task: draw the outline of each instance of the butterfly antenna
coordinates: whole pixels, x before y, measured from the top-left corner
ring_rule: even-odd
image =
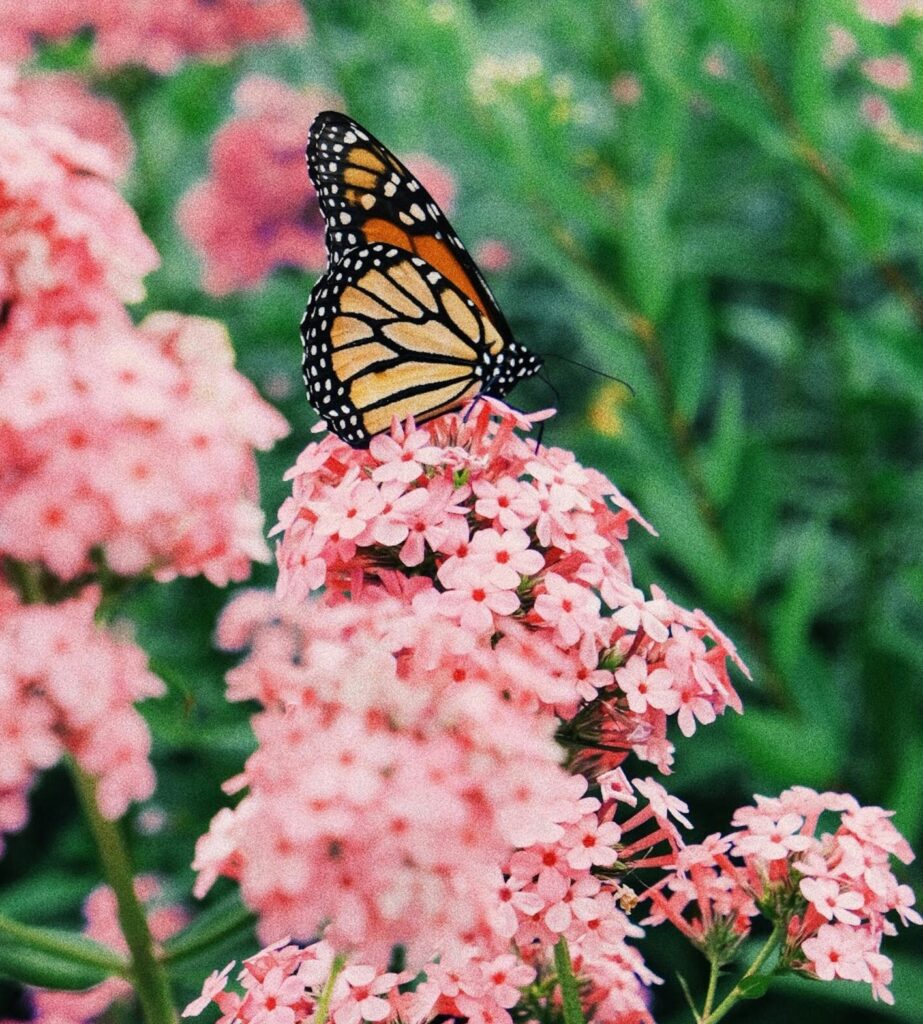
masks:
[[[636,393],[634,388],[627,382],[620,378],[600,370],[597,368],[570,358],[561,355],[557,353],[548,353],[543,357],[547,359],[554,359],[562,361],[581,368],[596,375],[618,383],[622,385],[635,397]],[[550,382],[546,381],[550,386],[554,389]]]

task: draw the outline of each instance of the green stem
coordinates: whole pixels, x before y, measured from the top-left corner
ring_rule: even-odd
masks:
[[[77,949],[73,943],[58,939],[53,932],[43,928],[37,928],[23,924],[0,914],[0,936],[12,939],[34,950],[42,952],[90,967],[96,968],[124,978],[131,978],[130,966],[125,958],[113,951],[85,949]]]
[[[176,1020],[166,973],[155,954],[154,945],[145,914],[134,890],[134,875],[128,852],[117,823],[108,820],[101,814],[96,797],[96,781],[69,758],[71,769],[79,799],[93,835],[106,880],[114,891],[117,901],[119,922],[131,955],[130,977],[133,982],[142,1008],[145,1024],[175,1024]]]
[[[347,962],[345,955],[337,954],[334,958],[329,976],[325,984],[316,1008],[314,1020],[315,1024],[326,1024],[327,1016],[336,980]]]
[[[699,1019],[707,1018],[712,1011],[716,994],[717,984],[720,971],[719,965],[717,960],[712,960],[710,964],[710,969],[708,985],[703,1009]]]
[[[566,939],[562,938],[556,943],[554,951],[555,963],[562,999],[564,1024],[585,1024],[585,1020],[581,1006],[577,984],[573,971]]]
[[[764,945],[743,975],[731,991],[713,1011],[699,1019],[699,1024],[717,1024],[744,995],[743,982],[757,974],[775,950],[784,932],[784,925],[777,924]]]

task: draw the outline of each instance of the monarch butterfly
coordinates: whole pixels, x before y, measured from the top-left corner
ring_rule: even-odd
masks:
[[[477,266],[426,189],[387,148],[349,117],[329,110],[318,115],[311,125],[306,153],[309,175],[315,187],[326,224],[327,270],[314,286],[301,325],[304,379],[309,399],[331,430],[353,447],[367,447],[373,436],[390,428],[394,416],[423,422],[459,407],[478,395],[504,396],[519,380],[537,373],[543,360],[518,344]]]

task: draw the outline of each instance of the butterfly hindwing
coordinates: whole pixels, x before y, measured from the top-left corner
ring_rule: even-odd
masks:
[[[316,190],[326,225],[326,241],[331,264],[342,258],[345,253],[359,245],[380,243],[392,245],[421,257],[450,281],[490,319],[503,340],[512,341],[511,331],[483,277],[441,210],[418,179],[383,145],[348,116],[328,110],[317,116],[311,127],[307,151],[309,173]]]
[[[329,428],[354,447],[365,447],[373,435],[388,429],[395,415],[400,421],[411,415],[420,423],[457,407],[481,393],[503,396],[519,379],[537,371],[542,361],[517,343],[506,341],[476,303],[427,261],[395,246],[379,243],[344,252],[315,286],[302,325],[304,379],[310,400]]]

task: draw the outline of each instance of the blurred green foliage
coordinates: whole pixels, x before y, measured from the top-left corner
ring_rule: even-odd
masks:
[[[740,682],[747,714],[730,716],[681,743],[672,787],[689,802],[701,834],[726,828],[730,811],[752,797],[798,783],[853,792],[864,802],[896,808],[896,823],[918,849],[923,843],[923,697],[923,460],[923,203],[922,131],[923,21],[908,19],[890,28],[861,21],[852,0],[649,0],[645,3],[526,4],[517,0],[321,0],[307,4],[315,31],[306,46],[253,50],[224,65],[192,64],[169,79],[131,70],[96,83],[122,104],[139,148],[128,194],[164,258],[142,309],[169,308],[218,317],[230,326],[241,369],[261,387],[288,380],[290,396],[278,403],[293,425],[292,436],[261,460],[264,505],[270,524],[286,490],[281,475],[308,440],[313,417],[301,394],[297,325],[312,281],[282,268],[260,290],[216,300],[198,290],[199,265],[173,224],[176,201],[205,172],[210,136],[229,115],[232,87],[251,70],[336,90],[350,112],[398,152],[426,151],[453,170],[459,186],[455,224],[466,241],[500,238],[515,254],[511,269],[490,279],[518,338],[540,353],[573,355],[629,382],[636,395],[575,368],[552,363],[562,410],[544,435],[610,475],[660,531],[659,539],[633,534],[628,549],[639,583],[659,582],[678,602],[705,608],[738,644],[755,680]],[[144,710],[153,727],[163,829],[142,835],[151,815],[132,817],[138,867],[163,874],[171,897],[189,900],[193,843],[224,799],[219,788],[252,748],[246,708],[225,703],[221,676],[229,661],[210,647],[214,621],[229,596],[197,580],[139,589],[123,605],[170,693]],[[42,779],[32,799],[32,821],[1,862],[0,910],[36,923],[77,924],[80,902],[99,873],[67,779],[55,770]],[[746,1009],[750,1020],[919,1020],[923,975],[917,936],[885,943],[895,963],[896,1009],[872,1004],[863,987],[792,982]],[[877,132],[860,118],[861,59],[894,52],[911,61],[913,88],[888,97],[904,136]],[[659,1022],[689,1019],[674,974],[700,988],[705,962],[662,928],[644,942],[650,965],[668,980],[653,998]],[[231,935],[218,958],[184,960],[176,977],[181,996],[192,995],[205,972],[252,949],[246,928]],[[833,21],[855,33],[861,55],[834,69],[823,62]],[[514,396],[523,409],[548,405],[551,397],[533,380]],[[44,55],[46,66],[84,65],[80,43]],[[611,83],[630,74],[641,87],[637,103],[615,102]],[[253,582],[271,586],[274,572],[262,566]]]

